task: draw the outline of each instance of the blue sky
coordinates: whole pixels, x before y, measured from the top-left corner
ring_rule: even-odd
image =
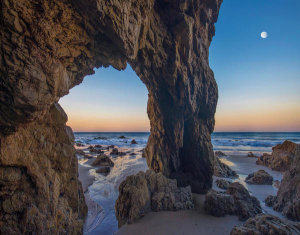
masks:
[[[219,88],[219,101],[216,116],[216,131],[300,131],[300,0],[224,0],[216,27],[216,33],[210,48],[210,65],[214,72]],[[117,71],[111,67],[97,69],[95,75],[86,77],[82,84],[72,89],[69,94],[59,101],[69,116],[69,124],[76,131],[149,131],[149,121],[146,114],[147,92],[146,88],[129,65],[125,71]],[[265,40],[260,37],[261,31],[265,31],[269,34]]]

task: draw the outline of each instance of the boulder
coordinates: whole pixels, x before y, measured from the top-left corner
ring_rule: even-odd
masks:
[[[256,158],[258,157],[251,152],[250,151],[247,155],[247,157]]]
[[[119,136],[120,139],[126,139],[126,137],[122,135],[123,136]]]
[[[264,214],[260,214],[253,218],[248,219],[244,224],[244,225],[234,227],[231,232],[230,235],[293,235],[300,234],[300,224],[298,223],[294,223],[287,220],[284,220],[272,215]]]
[[[217,217],[224,216],[227,214],[232,215],[237,215],[240,220],[245,220],[258,214],[263,213],[259,201],[255,197],[251,196],[246,188],[238,182],[234,182],[228,186],[226,192],[220,192],[213,190],[208,192],[205,198],[205,211],[212,215]]]
[[[101,167],[96,170],[96,173],[105,174],[103,175],[108,175],[110,172],[111,168],[108,166],[103,166],[105,167]]]
[[[86,145],[84,144],[83,144],[79,142],[75,144],[77,147],[84,147]]]
[[[93,139],[106,140],[107,140],[107,137],[103,137],[99,136],[101,137],[96,137]]]
[[[190,187],[181,188],[177,187],[177,181],[174,179],[168,179],[160,173],[156,173],[151,170],[144,172],[140,172],[136,175],[128,176],[125,181],[122,182],[119,187],[119,196],[115,205],[116,216],[118,220],[119,227],[126,223],[130,223],[143,216],[149,211],[178,210],[193,208],[192,196]]]
[[[272,198],[272,200],[268,199],[270,201],[267,205],[273,206],[274,210],[281,212],[288,218],[296,221],[300,221],[300,145],[298,145],[295,154],[293,163],[288,171],[286,171],[280,184],[276,197]]]
[[[215,158],[214,171],[214,175],[220,177],[228,178],[233,177],[233,178],[238,177],[237,173],[230,168],[230,167],[225,164],[217,157]]]
[[[287,171],[290,167],[294,159],[295,154],[297,146],[298,145],[294,143],[286,140],[281,144],[279,144],[272,148],[272,154],[268,154],[264,153],[261,157],[259,157],[255,164],[267,166],[273,170],[280,171]]]
[[[250,184],[257,184],[264,185],[262,184],[268,185],[272,185],[273,183],[273,178],[270,174],[263,170],[257,170],[259,171],[250,174],[246,177],[245,182],[249,183]]]
[[[118,155],[119,152],[117,148],[113,148],[110,154],[113,155]]]
[[[231,183],[230,181],[222,179],[217,179],[216,182],[216,184],[219,188],[224,189],[226,190],[229,186]]]
[[[92,153],[102,154],[105,152],[100,149],[93,147],[89,149],[89,152]]]
[[[215,154],[216,157],[221,157],[228,156],[226,154],[221,151],[216,151]]]
[[[134,138],[131,142],[131,144],[137,144],[136,140]]]
[[[92,164],[92,166],[107,166],[111,167],[115,165],[114,164],[113,162],[108,156],[103,154],[104,155],[99,155]]]
[[[93,147],[95,148],[103,148],[101,147],[103,146],[98,144]]]

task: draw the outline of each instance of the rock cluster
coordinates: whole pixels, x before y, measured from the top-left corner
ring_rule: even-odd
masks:
[[[272,185],[273,183],[273,178],[270,174],[263,170],[257,170],[259,171],[250,174],[246,177],[245,182],[249,183],[250,184],[257,184],[264,185],[262,184],[268,185]]]
[[[118,220],[119,226],[121,226],[126,223],[130,223],[143,216],[149,211],[175,210],[188,209],[193,208],[192,196],[190,187],[181,188],[177,187],[177,183],[176,180],[168,179],[160,173],[156,173],[149,169],[147,172],[140,172],[137,174],[132,176],[128,176],[125,181],[122,182],[119,187],[119,196],[115,205],[116,216]]]
[[[238,177],[238,174],[234,171],[228,166],[224,163],[217,157],[215,158],[214,169],[214,175],[220,177],[228,178],[233,177],[233,178]]]
[[[266,214],[262,214],[247,220],[244,225],[236,227],[234,227],[230,234],[231,235],[267,235],[271,234],[286,235],[293,235],[300,234],[300,223],[293,223],[286,220],[283,220],[277,217],[270,215]]]
[[[240,220],[245,220],[258,214],[262,213],[261,207],[259,201],[255,197],[251,196],[245,187],[238,182],[234,182],[228,186],[226,192],[220,192],[213,190],[208,192],[205,198],[205,211],[212,215],[217,217],[224,216],[227,214],[232,215],[237,215]]]
[[[273,170],[280,171],[287,171],[290,167],[294,159],[295,154],[297,146],[298,145],[290,141],[285,141],[281,144],[279,144],[272,148],[272,154],[268,154],[264,153],[261,157],[259,157],[255,164],[267,166]]]
[[[274,210],[282,212],[288,218],[296,221],[300,221],[300,145],[298,145],[294,156],[294,161],[289,170],[285,172],[278,191],[276,196],[269,196],[265,201],[268,206],[272,206]]]

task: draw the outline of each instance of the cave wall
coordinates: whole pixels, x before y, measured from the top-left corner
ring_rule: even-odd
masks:
[[[72,87],[81,83],[84,76],[95,73],[92,69],[111,65],[120,71],[129,63],[146,86],[149,92],[148,111],[151,127],[151,134],[144,153],[149,167],[171,178],[176,178],[181,186],[191,184],[193,192],[205,192],[211,187],[213,170],[212,163],[214,159],[210,137],[214,126],[214,117],[217,101],[217,86],[208,63],[208,49],[213,36],[221,0],[147,0],[143,1],[97,0],[0,0],[0,24],[1,28],[0,47],[0,184],[1,191],[0,216],[1,229],[6,232],[38,231],[80,233],[86,209],[82,196],[81,186],[77,179],[77,165],[74,153],[72,131],[65,125],[67,117],[57,103],[59,98],[67,94]]]

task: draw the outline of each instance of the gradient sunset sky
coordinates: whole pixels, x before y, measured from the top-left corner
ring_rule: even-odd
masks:
[[[300,0],[225,0],[222,5],[218,21],[216,25],[216,33],[210,48],[210,65],[214,72],[219,89],[219,98],[217,110],[215,131],[300,131]],[[111,67],[97,69],[94,75],[86,77],[82,84],[72,89],[69,94],[61,99],[60,103],[68,115],[69,119],[68,124],[76,131],[149,131],[150,127],[146,111],[148,91],[129,65],[125,71],[118,71]],[[263,31],[268,32],[268,37],[264,39],[260,36]]]

